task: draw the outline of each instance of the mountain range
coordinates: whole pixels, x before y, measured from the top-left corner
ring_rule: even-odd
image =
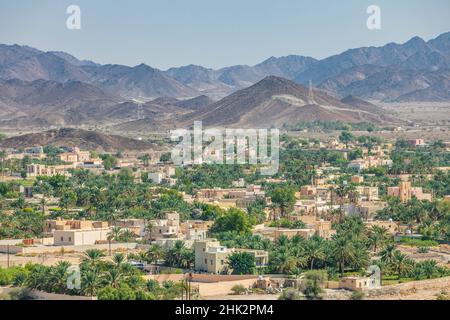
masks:
[[[376,123],[395,121],[395,119],[386,115],[384,110],[370,103],[351,96],[341,100],[335,98],[320,90],[313,90],[281,77],[269,76],[254,85],[236,92],[224,98],[209,106],[184,115],[178,122],[187,126],[197,120],[201,120],[205,126],[215,126],[265,128],[274,126],[293,125],[298,123],[319,120],[325,121],[362,122],[366,121]]]
[[[340,54],[321,60],[295,55],[277,58],[272,57],[254,66],[238,65],[215,70],[195,65],[173,68],[163,71],[143,64],[133,67],[118,65],[103,65],[87,60],[80,60],[67,53],[54,51],[46,52],[26,46],[12,45],[0,45],[0,127],[49,127],[53,126],[111,124],[121,128],[150,126],[154,128],[188,124],[189,120],[202,119],[207,125],[225,125],[258,126],[291,124],[295,122],[316,120],[369,121],[373,122],[396,121],[376,106],[377,101],[388,102],[450,102],[450,32],[428,41],[415,37],[403,44],[391,43],[381,47],[367,47],[348,50]]]
[[[353,95],[366,99],[392,101],[409,101],[413,99],[437,101],[448,101],[448,95],[440,91],[440,83],[450,81],[450,31],[428,41],[415,37],[403,44],[391,43],[381,47],[367,47],[352,49],[321,60],[295,55],[277,58],[272,57],[254,66],[240,65],[227,67],[217,70],[195,65],[173,68],[163,71],[143,64],[133,67],[118,65],[100,65],[90,61],[81,61],[69,54],[62,52],[45,52],[25,46],[11,45],[0,45],[0,78],[30,81],[41,79],[60,82],[71,81],[79,81],[91,84],[113,92],[123,97],[147,100],[160,97],[191,98],[202,94],[217,99],[252,85],[270,75],[282,77],[305,85],[311,81],[314,86],[341,97]],[[419,94],[428,89],[423,99]]]

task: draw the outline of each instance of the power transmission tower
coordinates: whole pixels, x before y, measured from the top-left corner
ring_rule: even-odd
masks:
[[[143,115],[143,108],[142,103],[139,103],[137,109],[137,116],[138,120],[142,120],[144,118]]]
[[[311,79],[309,82],[309,86],[308,99],[309,104],[316,104],[315,101],[313,88]]]

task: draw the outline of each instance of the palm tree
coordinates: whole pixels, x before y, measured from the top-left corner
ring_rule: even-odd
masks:
[[[113,257],[113,261],[115,268],[120,269],[125,262],[125,256],[121,253],[116,253]]]
[[[381,260],[384,264],[388,265],[391,264],[394,259],[394,253],[396,250],[395,245],[393,244],[388,244],[380,253]]]
[[[413,263],[411,259],[407,258],[407,256],[403,254],[399,251],[398,250],[394,252],[394,255],[393,260],[391,263],[393,268],[398,276],[399,279],[405,272],[410,270],[412,267]]]
[[[43,213],[45,216],[46,212],[46,206],[47,202],[45,196],[43,197],[42,198],[40,202],[42,214]]]
[[[122,233],[122,229],[120,227],[114,226],[113,226],[110,231],[107,235],[107,238],[109,246],[109,255],[110,257],[112,253],[111,250],[111,242],[119,240],[120,237]]]
[[[186,269],[191,269],[192,266],[195,259],[195,255],[193,250],[188,249],[184,248],[186,249],[182,250],[180,258],[180,266]]]
[[[108,270],[106,274],[105,275],[105,283],[113,288],[118,288],[123,275],[121,271],[117,268],[113,268],[113,269]]]
[[[279,273],[284,274],[293,274],[297,268],[297,258],[294,256],[292,254],[286,247],[282,247],[275,255],[275,256],[271,258],[271,264],[275,270]]]
[[[369,243],[373,248],[375,253],[376,253],[378,248],[383,244],[385,243],[388,238],[388,231],[386,228],[375,225],[371,227],[369,234]]]
[[[102,287],[101,282],[101,280],[96,270],[88,270],[88,271],[82,274],[82,280],[81,278],[82,288],[82,293],[89,296],[94,296],[98,292],[96,291]]]
[[[342,276],[344,274],[346,265],[353,264],[355,257],[355,249],[353,245],[351,240],[345,236],[339,235],[334,238],[334,242],[331,250],[331,254],[337,263],[339,270]]]
[[[126,244],[126,257],[128,257],[128,250],[129,250],[128,246],[129,240],[134,239],[136,238],[136,234],[132,231],[130,229],[126,229],[122,232],[121,236],[124,240]]]
[[[3,151],[0,151],[0,175],[3,175],[4,170],[5,166],[5,164],[4,166],[5,160],[7,155],[5,151],[1,150]]]
[[[151,221],[148,221],[145,225],[145,231],[148,235],[148,237],[147,237],[150,242],[152,239],[152,232],[154,225],[155,224]]]
[[[122,228],[117,226],[113,226],[108,234],[108,236],[111,236],[111,239],[114,240],[118,241],[120,239],[122,232]]]
[[[144,251],[140,251],[136,254],[134,259],[136,259],[138,261],[143,263],[148,261],[147,253]]]
[[[52,274],[51,281],[53,288],[52,292],[61,293],[65,293],[65,292],[67,288],[67,279],[69,275],[68,271],[71,265],[69,262],[65,261],[59,261],[52,270]]]
[[[326,256],[324,247],[320,241],[321,240],[311,240],[309,241],[308,241],[304,249],[304,253],[310,265],[310,269],[313,270],[315,262],[324,260]]]
[[[91,268],[95,268],[102,262],[102,258],[106,256],[105,255],[101,250],[97,249],[87,249],[84,255],[83,262],[84,263],[85,263],[91,267]]]
[[[427,260],[422,262],[422,270],[424,274],[427,279],[431,279],[436,275],[437,269],[437,264],[435,260]]]
[[[183,250],[185,249],[183,241],[176,241],[173,247],[169,249],[166,256],[166,260],[168,263],[170,267],[172,267],[176,265],[179,266],[180,264]]]
[[[33,265],[32,270],[29,275],[25,281],[25,283],[26,287],[30,289],[41,290],[43,291],[49,289],[49,285],[51,278],[51,273],[50,275],[51,270],[49,267],[42,265]]]
[[[147,250],[146,255],[149,263],[152,264],[156,265],[159,260],[164,257],[164,252],[162,248],[158,245],[156,244],[154,244]]]
[[[144,166],[147,167],[149,166],[149,162],[151,159],[150,155],[147,153],[143,155],[139,158],[143,161]]]

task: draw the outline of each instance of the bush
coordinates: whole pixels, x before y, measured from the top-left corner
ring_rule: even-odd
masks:
[[[28,292],[28,290],[24,288],[18,288],[20,289],[15,289],[11,291],[7,294],[0,295],[0,300],[26,300],[30,299]]]
[[[119,297],[118,290],[109,286],[98,291],[97,298],[99,300],[120,300]]]
[[[278,300],[300,300],[302,299],[297,289],[290,288],[285,290],[284,290],[279,297]]]
[[[427,247],[419,247],[417,252],[420,253],[425,254],[423,253],[427,253],[429,252],[429,248]]]
[[[19,275],[20,274],[24,272],[23,268],[19,267],[12,267],[10,268],[0,268],[0,286],[6,286],[14,284],[14,281]]]
[[[246,252],[235,252],[228,257],[227,265],[233,270],[233,274],[252,274],[254,273],[255,265],[255,257],[252,255]]]
[[[449,299],[448,295],[446,291],[442,291],[439,295],[438,293],[436,300],[443,301],[448,301]]]
[[[355,291],[355,293],[354,291],[350,297],[350,300],[361,300],[363,299],[365,295],[364,292],[360,291]]]
[[[231,292],[232,291],[234,295],[241,295],[245,293],[246,289],[243,285],[239,284],[235,285],[231,288]]]
[[[325,283],[328,279],[328,274],[326,270],[315,270],[313,271],[308,271],[305,275],[305,281],[304,285],[303,292],[308,299],[313,300],[321,299],[321,295],[323,292],[323,288],[325,285]]]
[[[438,242],[431,240],[414,239],[405,237],[400,240],[400,242],[403,244],[414,247],[436,247],[439,245]]]

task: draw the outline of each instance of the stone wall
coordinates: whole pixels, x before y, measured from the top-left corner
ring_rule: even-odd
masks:
[[[245,280],[231,281],[212,283],[195,283],[195,285],[198,285],[200,297],[210,297],[227,295],[232,294],[231,288],[236,285],[242,285],[247,288],[251,287],[255,284],[256,280],[254,279],[249,279]]]
[[[374,297],[386,295],[395,295],[407,293],[411,293],[423,290],[430,290],[435,289],[450,290],[450,277],[445,277],[447,278],[442,278],[429,280],[409,282],[395,285],[386,286],[378,289],[374,289],[366,292],[368,297]]]
[[[60,253],[62,249],[67,250],[65,251],[84,252],[90,249],[109,250],[109,244],[97,244],[95,245],[90,245],[68,246],[9,246],[9,254],[21,254],[28,255],[26,254],[56,253]],[[137,245],[136,243],[111,243],[111,250],[125,250],[128,246],[128,249],[135,249]],[[7,253],[8,247],[5,245],[0,245],[0,253]]]
[[[58,301],[75,300],[79,300],[88,301],[97,300],[97,298],[95,297],[77,296],[73,296],[61,294],[48,293],[46,292],[35,290],[31,290],[29,293],[30,297],[36,300],[54,300]]]

